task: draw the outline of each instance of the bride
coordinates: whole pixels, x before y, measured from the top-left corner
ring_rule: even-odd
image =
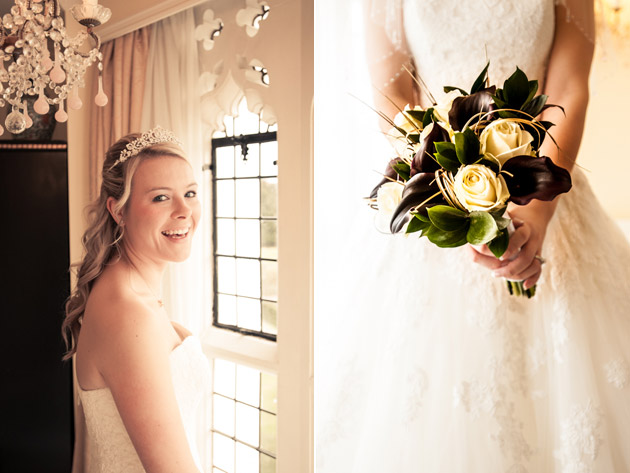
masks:
[[[517,226],[504,264],[485,250],[436,248],[423,238],[366,234],[377,231],[348,218],[343,229],[356,236],[340,254],[352,263],[351,271],[321,285],[335,301],[335,283],[343,279],[343,294],[349,301],[338,306],[323,301],[317,313],[326,315],[316,333],[319,348],[318,389],[318,472],[511,473],[624,473],[630,470],[630,344],[630,249],[623,236],[598,203],[582,171],[574,165],[582,135],[588,96],[588,78],[593,52],[594,28],[592,0],[568,0],[554,5],[554,0],[383,0],[381,10],[367,11],[366,42],[373,86],[384,93],[375,95],[375,108],[391,116],[405,103],[427,105],[424,91],[415,91],[413,79],[406,73],[411,59],[428,90],[438,99],[444,85],[468,88],[489,60],[490,82],[499,86],[518,66],[539,83],[550,102],[564,106],[566,117],[551,111],[543,118],[557,124],[551,131],[560,149],[549,140],[540,152],[572,172],[573,190],[551,202],[536,202],[508,209]],[[501,277],[525,280],[526,287],[538,283],[538,291],[532,299],[509,297]],[[364,182],[364,195],[372,187]],[[328,333],[338,327],[339,336]]]
[[[191,241],[200,217],[200,204],[196,195],[197,187],[191,167],[172,133],[158,127],[141,135],[133,134],[120,139],[108,150],[103,167],[101,193],[90,209],[91,222],[83,238],[86,252],[79,266],[77,286],[67,304],[63,335],[72,342],[66,358],[75,355],[78,390],[86,420],[90,455],[87,471],[104,473],[163,472],[197,473],[202,471],[195,445],[195,410],[209,381],[209,368],[198,341],[184,328],[169,321],[160,297],[161,278],[168,263],[183,261],[190,253]]]

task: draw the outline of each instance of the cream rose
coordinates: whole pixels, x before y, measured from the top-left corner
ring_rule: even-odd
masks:
[[[387,182],[380,187],[377,193],[377,205],[378,211],[375,220],[375,225],[378,230],[384,233],[390,233],[390,223],[393,213],[402,199],[402,194],[404,187],[401,182]]]
[[[379,213],[383,213],[387,215],[391,216],[401,200],[404,187],[401,182],[388,182],[380,186],[377,192],[377,204]]]
[[[390,142],[396,151],[397,155],[404,158],[414,157],[412,156],[416,153],[410,148],[406,135],[410,133],[420,133],[422,130],[422,123],[415,121],[410,115],[403,113],[406,111],[411,109],[408,104],[403,111],[398,113],[394,118],[394,124],[405,132],[403,136],[398,129],[394,128],[390,129],[387,135]],[[413,110],[422,111],[421,107],[417,106]]]
[[[482,154],[489,155],[490,159],[495,158],[501,166],[510,158],[521,155],[535,155],[531,145],[533,138],[529,132],[521,129],[519,124],[506,119],[499,119],[494,121],[483,130],[480,136],[481,150]]]
[[[445,95],[434,107],[434,113],[438,120],[445,123],[449,124],[449,117],[448,115],[452,107],[453,100],[463,95],[459,90],[452,90]]]
[[[506,183],[502,175],[497,175],[489,167],[479,164],[474,164],[460,167],[454,179],[454,191],[459,202],[469,211],[489,211],[504,205],[507,200],[510,196]]]

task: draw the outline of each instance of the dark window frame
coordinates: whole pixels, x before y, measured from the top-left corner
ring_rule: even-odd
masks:
[[[216,224],[217,220],[216,169],[216,152],[218,148],[241,146],[241,158],[246,160],[248,145],[277,141],[277,131],[263,132],[243,135],[214,138],[211,141],[211,165],[203,169],[210,169],[212,174],[212,203],[213,233],[212,237],[214,270],[213,271],[213,326],[229,330],[246,335],[254,336],[276,342],[278,335],[260,331],[219,322],[218,301],[218,278],[217,265],[218,257],[225,256],[217,253],[217,237]],[[260,297],[237,296],[261,301],[261,318],[262,316],[262,302],[271,302],[277,304],[277,300],[273,301],[262,297],[262,286],[263,282],[261,276],[260,281]],[[234,177],[224,179],[238,180],[259,179],[278,176],[268,175],[261,175],[259,171],[258,176],[248,177]],[[233,255],[237,258],[255,260],[261,262],[268,261],[277,262],[277,259],[257,257],[248,257]],[[278,221],[277,217],[273,218],[263,218],[259,210],[259,221]],[[231,217],[236,222],[237,216]],[[221,217],[229,220],[229,217]]]

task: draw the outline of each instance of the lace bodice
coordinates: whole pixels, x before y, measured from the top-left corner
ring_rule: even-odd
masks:
[[[499,85],[514,72],[515,66],[520,67],[529,77],[543,82],[547,59],[554,35],[554,0],[472,0],[463,2],[459,0],[404,0],[404,22],[408,46],[413,56],[418,73],[426,83],[430,91],[436,98],[441,95],[443,86],[448,85],[469,88],[488,60],[490,61],[489,77],[491,83]],[[496,21],[488,21],[488,17],[494,17]],[[466,31],[466,36],[462,37],[461,31]]]
[[[89,450],[89,473],[144,473],[144,469],[127,433],[117,409],[111,391],[107,388],[85,391],[79,388],[79,394],[85,416],[88,434]],[[189,336],[170,353],[170,366],[177,400],[190,447],[198,467],[202,472],[196,442],[196,426],[197,412],[204,393],[210,385],[210,379],[208,361],[202,352],[199,340],[193,336]]]

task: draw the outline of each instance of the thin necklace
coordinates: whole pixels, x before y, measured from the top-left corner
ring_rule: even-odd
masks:
[[[141,273],[137,268],[135,268],[137,273],[138,273],[143,281],[147,287],[152,296],[155,298],[160,307],[161,308],[165,307],[164,306],[163,300],[155,294],[151,287]]]

